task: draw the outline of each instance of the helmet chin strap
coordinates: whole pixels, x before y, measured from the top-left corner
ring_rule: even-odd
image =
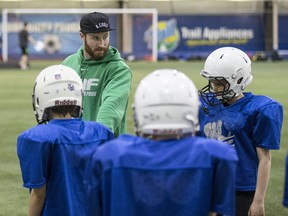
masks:
[[[236,95],[236,92],[235,92],[231,89],[232,90],[228,90],[230,91],[226,94],[225,94],[223,98],[225,98],[227,101],[227,99],[230,100],[234,97],[238,95]]]

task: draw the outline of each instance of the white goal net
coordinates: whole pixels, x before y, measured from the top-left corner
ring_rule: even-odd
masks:
[[[28,30],[32,37],[38,42],[34,45],[30,44],[29,51],[29,55],[31,59],[49,59],[64,58],[77,51],[82,44],[79,34],[80,27],[79,24],[81,18],[84,14],[96,11],[105,13],[109,16],[112,28],[117,29],[110,34],[110,44],[118,49],[124,58],[157,61],[158,53],[157,45],[158,41],[158,13],[156,9],[132,9],[125,9],[3,9],[2,14],[2,56],[3,62],[12,61],[20,58],[20,49],[18,43],[18,32],[22,29],[24,21],[28,23]]]

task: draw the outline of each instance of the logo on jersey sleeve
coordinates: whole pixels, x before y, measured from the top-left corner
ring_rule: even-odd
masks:
[[[221,141],[226,142],[230,145],[235,146],[234,139],[235,135],[231,135],[231,132],[227,132],[229,133],[225,136],[222,131],[222,126],[223,124],[221,120],[216,121],[218,122],[210,122],[206,124],[205,123],[204,129],[204,133],[207,138],[215,139]]]
[[[99,79],[97,78],[93,78],[89,79],[84,79],[83,82],[84,96],[96,96],[97,94],[97,87],[99,83]]]

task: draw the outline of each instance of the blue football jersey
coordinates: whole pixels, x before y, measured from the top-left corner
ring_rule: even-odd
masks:
[[[139,137],[128,135],[122,135],[116,139],[100,146],[95,154],[89,168],[89,174],[93,173],[94,185],[90,188],[91,204],[94,208],[95,215],[114,216],[162,216],[191,216],[208,215],[209,210],[227,215],[234,215],[235,180],[237,161],[237,156],[234,148],[221,142],[206,139],[199,137],[190,137],[183,139],[177,140],[155,141]]]
[[[93,154],[99,145],[113,138],[113,133],[107,127],[95,122],[85,122],[80,119],[65,119],[59,120],[55,119],[46,124],[38,125],[22,133],[18,137],[17,149],[24,185],[27,188],[41,188],[45,183],[47,184],[46,197],[42,213],[42,215],[74,215],[94,215],[89,211],[86,190],[88,186],[85,178],[85,169]]]
[[[288,155],[287,153],[286,158],[285,170],[285,174],[284,189],[284,194],[283,201],[283,205],[288,208]]]
[[[266,96],[254,95],[251,93],[244,93],[244,97],[229,106],[220,105],[212,107],[207,105],[201,100],[202,106],[200,110],[200,135],[205,137],[223,141],[235,147],[239,158],[239,161],[237,171],[237,190],[242,191],[253,191],[256,189],[256,185],[258,166],[258,161],[256,147],[272,150],[276,150],[280,148],[280,140],[283,117],[283,108],[281,104],[274,100]]]

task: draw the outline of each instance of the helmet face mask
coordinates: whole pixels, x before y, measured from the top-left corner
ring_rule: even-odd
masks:
[[[147,137],[155,137],[178,138],[196,133],[199,129],[198,120],[198,112],[200,103],[196,88],[191,80],[183,73],[175,70],[167,69],[160,70],[156,70],[144,78],[139,84],[135,93],[133,108],[134,114],[134,128],[137,135]]]
[[[211,106],[217,106],[217,105],[229,102],[231,99],[235,97],[236,93],[231,89],[230,88],[230,83],[223,77],[214,77],[210,79],[208,79],[208,85],[204,86],[199,92],[200,97],[202,97],[203,101]],[[218,87],[217,89],[221,88],[221,90],[217,90],[215,91],[213,87],[213,86],[217,85]],[[214,98],[218,98],[218,102],[216,102],[215,103]]]
[[[33,88],[32,97],[32,104],[34,112],[36,119],[39,124],[44,123],[49,121],[49,108],[64,106],[72,106],[79,107],[79,113],[72,117],[80,117],[82,113],[82,81],[78,74],[74,70],[69,67],[62,65],[53,65],[42,70],[37,77]]]
[[[208,85],[203,88],[199,91],[199,94],[206,104],[214,106],[228,102],[237,96],[241,94],[244,89],[250,84],[253,78],[251,71],[251,61],[247,54],[240,50],[236,48],[232,47],[224,47],[216,50],[211,53],[207,58],[205,62],[204,69],[199,73],[208,80]],[[214,91],[211,87],[211,82],[213,81],[223,83],[227,82],[228,85],[224,85],[223,91]],[[216,97],[219,100],[215,100]]]

